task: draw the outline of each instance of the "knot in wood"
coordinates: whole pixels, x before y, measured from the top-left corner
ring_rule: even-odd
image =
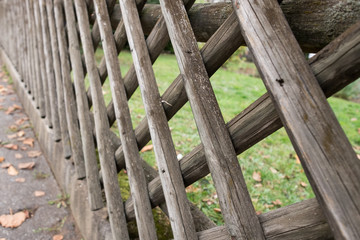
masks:
[[[277,83],[278,82],[281,87],[283,86],[284,82],[284,80],[280,78],[281,79],[276,79]]]

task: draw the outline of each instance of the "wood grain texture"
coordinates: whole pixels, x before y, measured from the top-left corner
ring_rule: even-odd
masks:
[[[99,173],[96,153],[94,139],[92,132],[93,126],[90,120],[90,112],[86,96],[85,87],[85,80],[81,58],[80,47],[76,26],[75,16],[69,12],[67,15],[67,28],[68,38],[71,43],[69,46],[69,51],[72,69],[72,73],[74,81],[76,102],[78,111],[78,116],[80,128],[82,147],[84,154],[85,165],[88,193],[88,198],[91,209],[96,210],[103,207],[103,202],[101,188],[99,180]]]
[[[169,128],[165,114],[161,104],[161,100],[154,74],[151,61],[141,27],[140,20],[136,9],[126,9],[128,12],[126,16],[123,16],[126,31],[135,66],[141,92],[150,128],[150,132],[154,146],[154,150],[162,186],[164,190],[172,228],[175,239],[195,239],[197,238],[189,206],[186,201],[187,199],[183,182]]]
[[[246,184],[224,121],[201,56],[184,6],[181,0],[165,1],[167,0],[160,0],[160,4],[177,60],[181,75],[183,76],[184,85],[203,146],[206,158],[215,186],[225,223],[231,236],[237,239],[264,239],[261,227],[252,204],[250,196],[247,190]]]
[[[40,12],[43,28],[43,32],[42,30],[43,35],[44,51],[44,56],[46,75],[48,90],[47,94],[49,99],[50,116],[49,121],[51,122],[50,126],[52,126],[53,132],[53,136],[55,141],[60,141],[60,127],[58,109],[58,105],[56,88],[55,79],[53,68],[53,62],[51,42],[49,26],[49,20],[47,15],[46,4],[46,0],[40,0]]]
[[[342,239],[360,239],[360,184],[358,180],[360,173],[360,164],[354,151],[330,107],[321,89],[304,57],[298,44],[289,27],[281,10],[276,1],[269,0],[260,2],[250,1],[233,1],[233,6],[236,11],[244,37],[255,58],[255,62],[262,76],[264,82],[273,100],[278,113],[301,161],[308,178],[332,228],[335,238]]]
[[[76,171],[78,179],[82,179],[86,177],[86,173],[84,161],[84,157],[82,147],[80,132],[77,119],[77,114],[76,103],[71,80],[70,71],[70,65],[69,60],[68,47],[66,43],[66,37],[63,12],[64,10],[62,3],[63,2],[55,1],[54,7],[55,13],[56,26],[58,39],[61,64],[62,81],[63,85],[66,114],[67,123],[69,131],[70,141],[72,149],[72,158],[75,164]]]
[[[69,135],[67,123],[64,97],[62,81],[60,60],[59,49],[56,30],[56,26],[54,14],[54,7],[53,0],[49,0],[47,3],[47,13],[49,21],[49,27],[51,39],[52,52],[53,62],[54,75],[57,94],[56,93],[57,98],[58,106],[57,110],[59,115],[59,124],[62,144],[63,146],[65,159],[71,158],[71,147],[69,139]]]
[[[120,134],[122,146],[124,150],[127,167],[127,171],[131,193],[133,199],[137,225],[140,239],[157,239],[154,219],[148,193],[147,184],[144,171],[141,164],[142,160],[139,153],[132,125],[131,117],[124,85],[121,75],[117,51],[110,23],[109,14],[106,8],[106,4],[105,0],[95,0],[94,2],[99,29],[102,40],[102,44],[106,61],[107,68],[109,75],[110,86],[112,94],[118,127]],[[123,10],[123,16],[126,17],[127,13],[137,11],[134,1],[121,1],[121,5]]]
[[[81,0],[75,0],[75,8],[79,26],[81,41],[85,59],[92,95],[97,145],[98,149],[102,174],[104,182],[104,186],[110,223],[113,239],[129,239],[121,195],[118,183],[117,173],[114,158],[114,150],[108,134],[109,130],[109,124],[107,120],[106,108],[102,92],[100,80],[96,65],[94,54],[94,49],[91,37],[87,10],[85,2]],[[71,0],[65,0],[65,7],[74,14]]]

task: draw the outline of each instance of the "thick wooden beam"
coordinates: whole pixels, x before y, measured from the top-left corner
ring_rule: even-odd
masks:
[[[311,0],[284,0],[280,5],[287,19],[294,34],[300,45],[305,52],[316,52],[324,47],[353,24],[360,19],[360,7],[356,0],[352,0],[348,1],[344,0],[315,1]],[[193,28],[197,40],[201,42],[205,42],[209,39],[233,11],[230,3],[219,3],[215,4],[195,4],[193,8],[189,11],[189,18]],[[157,21],[161,16],[161,10],[159,5],[153,4],[146,4],[141,15],[141,20],[145,35],[150,33]],[[121,18],[121,14],[118,5],[115,5],[112,17],[112,23],[114,30]]]
[[[233,5],[239,20],[242,32],[247,44],[254,56],[256,64],[281,119],[304,168],[306,174],[320,204],[337,239],[360,239],[360,233],[360,163],[350,143],[342,129],[325,97],[294,36],[277,2],[273,0],[256,1],[252,0],[234,0]]]

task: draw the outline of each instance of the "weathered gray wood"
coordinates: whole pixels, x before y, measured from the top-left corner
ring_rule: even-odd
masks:
[[[200,240],[230,240],[231,238],[227,231],[226,227],[222,226],[218,226],[211,229],[199,232],[197,232],[198,238]]]
[[[105,0],[95,0],[94,2],[98,25],[102,39],[102,44],[106,61],[107,69],[109,74],[110,86],[114,103],[118,127],[120,134],[122,146],[124,150],[126,163],[127,163],[127,171],[132,198],[134,199],[134,206],[138,231],[140,239],[157,239],[154,220],[151,206],[148,194],[147,183],[141,162],[142,160],[139,153],[133,128],[125,90],[123,80],[121,76],[120,68],[116,48],[109,17],[109,13],[107,12]],[[135,3],[130,1],[122,1],[121,4],[125,14],[126,11],[137,11]]]
[[[56,25],[54,15],[54,9],[53,0],[49,0],[47,3],[47,13],[49,21],[49,25],[51,40],[52,49],[53,65],[55,81],[56,86],[58,107],[57,112],[58,110],[61,138],[62,144],[63,146],[65,160],[71,157],[71,148],[67,123],[64,96],[62,80],[60,60],[59,49],[56,30]]]
[[[84,158],[82,147],[80,132],[76,115],[77,112],[75,98],[73,90],[71,81],[70,70],[69,55],[67,50],[63,10],[63,6],[61,0],[55,0],[54,5],[55,9],[55,13],[56,25],[59,47],[60,58],[61,62],[62,80],[64,92],[64,96],[66,112],[66,116],[72,150],[72,158],[75,164],[76,171],[78,180],[86,177],[86,173],[85,169]]]
[[[231,236],[237,239],[264,239],[262,229],[257,217],[249,195],[243,175],[234,149],[209,79],[188,18],[182,0],[174,0],[172,1],[160,0],[162,11],[176,56],[179,68],[183,78],[185,88],[204,149],[207,161],[216,189],[225,222]]]
[[[360,23],[357,24],[339,37],[332,43],[311,59],[311,65],[320,84],[326,90],[331,92],[340,90],[340,88],[335,90],[328,87],[334,85],[340,80],[342,83],[341,87],[350,83],[360,77],[360,73],[359,69],[360,63],[358,56],[360,53]],[[277,114],[274,106],[268,94],[265,94],[238,115],[227,124],[237,154],[241,153],[283,126]],[[196,148],[180,160],[180,164],[185,185],[187,186],[207,175],[209,171],[204,154],[202,145],[198,145]],[[153,207],[164,201],[164,198],[161,187],[160,179],[156,177],[149,185],[149,192]],[[131,200],[127,200],[125,207],[127,216],[130,220],[134,217],[133,210],[130,206]],[[348,62],[342,59],[347,59],[354,64],[349,67]],[[328,74],[322,74],[326,68]],[[330,94],[325,93],[328,97]]]
[[[281,5],[280,5],[290,25],[292,30],[302,49],[306,52],[317,52],[338,36],[354,23],[359,20],[360,11],[360,7],[356,0],[330,0],[324,1],[302,0],[283,0]],[[205,42],[211,37],[233,11],[230,3],[217,3],[215,4],[195,4],[193,8],[189,11],[189,17],[193,30],[198,41]],[[159,4],[146,4],[141,14],[141,20],[144,32],[147,36],[149,34],[158,20],[161,16],[161,10]],[[111,18],[114,29],[121,18],[120,8],[116,5]]]
[[[50,101],[49,94],[45,94],[49,92],[47,77],[46,74],[45,48],[44,43],[43,30],[44,28],[43,23],[41,17],[40,7],[40,3],[39,1],[35,1],[34,3],[35,15],[37,26],[37,34],[38,48],[39,58],[40,70],[42,86],[43,91],[39,91],[44,95],[45,105],[45,121],[49,128],[52,128],[51,114]]]
[[[92,95],[97,144],[99,153],[100,163],[103,179],[106,199],[113,239],[129,239],[123,205],[120,190],[118,183],[117,174],[114,158],[114,150],[111,146],[111,143],[108,134],[109,128],[109,124],[107,120],[106,108],[102,92],[100,80],[96,65],[94,54],[94,48],[92,44],[88,15],[85,2],[81,0],[76,0],[75,3],[76,13],[78,21],[82,46],[89,78]],[[72,0],[65,0],[65,5],[68,12],[73,14],[72,4]]]
[[[151,61],[141,27],[140,21],[137,10],[134,7],[131,9],[122,9],[124,14],[123,18],[130,47],[131,48],[140,88],[150,127],[150,133],[152,137],[156,159],[158,165],[160,178],[164,191],[172,228],[175,239],[195,239],[197,238],[189,206],[186,200],[186,195],[175,151],[166,117],[161,104],[161,98],[156,83]],[[122,1],[122,6],[125,4]]]
[[[233,4],[237,14],[244,37],[255,58],[255,62],[262,76],[264,82],[273,100],[274,104],[308,176],[309,180],[331,226],[335,237],[339,239],[360,239],[360,184],[358,180],[360,173],[360,163],[353,149],[330,107],[321,89],[305,59],[302,52],[285,19],[276,1],[268,0],[260,2],[235,0]]]
[[[48,88],[47,94],[49,99],[50,116],[49,121],[51,122],[50,126],[52,126],[53,132],[53,136],[55,141],[60,141],[60,131],[58,109],[58,104],[56,92],[56,88],[53,67],[53,63],[51,43],[49,25],[46,8],[46,0],[40,0],[39,4],[40,8],[40,12],[42,23],[43,28],[42,30],[43,36],[44,50],[46,77]]]
[[[37,88],[36,92],[38,93],[39,101],[39,105],[40,115],[43,119],[45,116],[45,101],[43,85],[42,80],[41,67],[40,48],[41,50],[40,44],[39,37],[40,39],[39,30],[39,24],[38,17],[36,17],[40,14],[35,10],[38,9],[34,6],[38,4],[36,3],[32,0],[31,0],[30,5],[31,3],[30,9],[33,13],[32,16],[32,21],[34,29],[33,35],[35,51],[35,67],[36,77],[35,81],[36,81]]]
[[[74,11],[68,11],[66,17],[68,38],[71,43],[69,46],[69,51],[76,95],[75,93],[78,112],[78,116],[80,127],[82,147],[84,154],[85,165],[88,193],[88,198],[91,209],[96,210],[103,207],[103,202],[101,189],[99,179],[98,166],[93,135],[92,132],[92,125],[90,119],[90,112],[85,92],[84,74],[83,69],[80,50],[80,46],[76,26]]]

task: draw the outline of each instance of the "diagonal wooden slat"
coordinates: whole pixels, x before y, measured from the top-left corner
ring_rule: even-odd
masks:
[[[47,12],[49,21],[49,25],[51,40],[53,61],[53,65],[55,81],[56,86],[58,107],[56,110],[58,111],[61,137],[65,159],[71,158],[71,148],[67,123],[66,117],[64,95],[61,74],[61,69],[60,60],[59,49],[56,30],[56,25],[54,15],[54,9],[53,0],[49,0],[47,3]]]
[[[72,158],[75,164],[75,169],[77,174],[77,178],[81,179],[86,177],[86,173],[85,169],[84,158],[82,147],[80,132],[77,120],[76,113],[77,113],[76,106],[75,98],[71,81],[69,57],[67,49],[65,27],[64,23],[63,6],[61,0],[55,0],[54,5],[57,34],[58,39],[61,64],[62,81],[64,93],[65,106],[66,110],[66,116],[69,132],[70,139],[72,150]]]
[[[157,239],[155,225],[150,202],[148,194],[147,183],[141,162],[142,162],[138,149],[135,136],[132,125],[131,117],[123,81],[121,75],[117,52],[110,22],[109,15],[106,8],[106,4],[105,0],[95,0],[94,2],[98,26],[103,40],[102,43],[108,71],[111,89],[121,141],[125,154],[125,159],[127,163],[127,171],[132,198],[134,199],[134,205],[136,216],[136,220],[140,239]],[[137,7],[128,4],[128,2],[123,1],[123,8],[127,11],[133,7]]]
[[[91,209],[96,210],[103,207],[103,202],[101,189],[99,179],[98,167],[93,134],[92,133],[92,125],[90,119],[90,112],[85,93],[85,88],[84,75],[81,57],[79,40],[77,33],[75,18],[74,14],[69,13],[66,18],[67,22],[67,28],[68,38],[71,43],[69,46],[69,50],[75,89],[76,95],[75,93],[81,137],[82,147],[84,154],[85,165],[88,193],[88,198]]]
[[[233,6],[236,11],[243,34],[256,60],[255,61],[280,117],[299,157],[310,182],[337,239],[360,239],[360,184],[359,180],[360,172],[360,164],[354,151],[330,107],[309,66],[306,62],[302,52],[285,19],[276,1],[268,0],[259,2],[248,0],[239,1],[235,0]]]
[[[189,21],[182,0],[160,0],[163,15],[165,19],[180,71],[183,77],[184,85],[190,104],[202,143],[207,161],[216,189],[225,222],[231,236],[235,239],[264,239],[262,229],[257,217],[249,195],[243,175],[228,132],[208,76]]]
[[[141,92],[143,99],[145,109],[150,127],[150,131],[153,141],[156,160],[158,165],[160,178],[164,191],[172,228],[175,239],[197,239],[196,235],[194,225],[189,206],[186,200],[187,199],[175,151],[166,117],[162,107],[159,91],[157,87],[150,57],[147,48],[137,10],[135,4],[132,0],[120,2],[128,40],[132,53]],[[125,2],[130,7],[125,9]]]
[[[118,183],[117,174],[114,158],[114,150],[108,134],[109,126],[107,119],[105,102],[102,93],[101,84],[96,65],[94,54],[94,49],[92,43],[86,5],[84,1],[80,0],[76,0],[75,3],[76,14],[78,21],[82,46],[86,63],[90,84],[92,94],[95,124],[97,144],[100,160],[100,164],[103,178],[109,216],[113,239],[129,239],[123,206],[120,190]],[[72,4],[72,0],[65,0],[65,7],[68,14],[74,15]]]

